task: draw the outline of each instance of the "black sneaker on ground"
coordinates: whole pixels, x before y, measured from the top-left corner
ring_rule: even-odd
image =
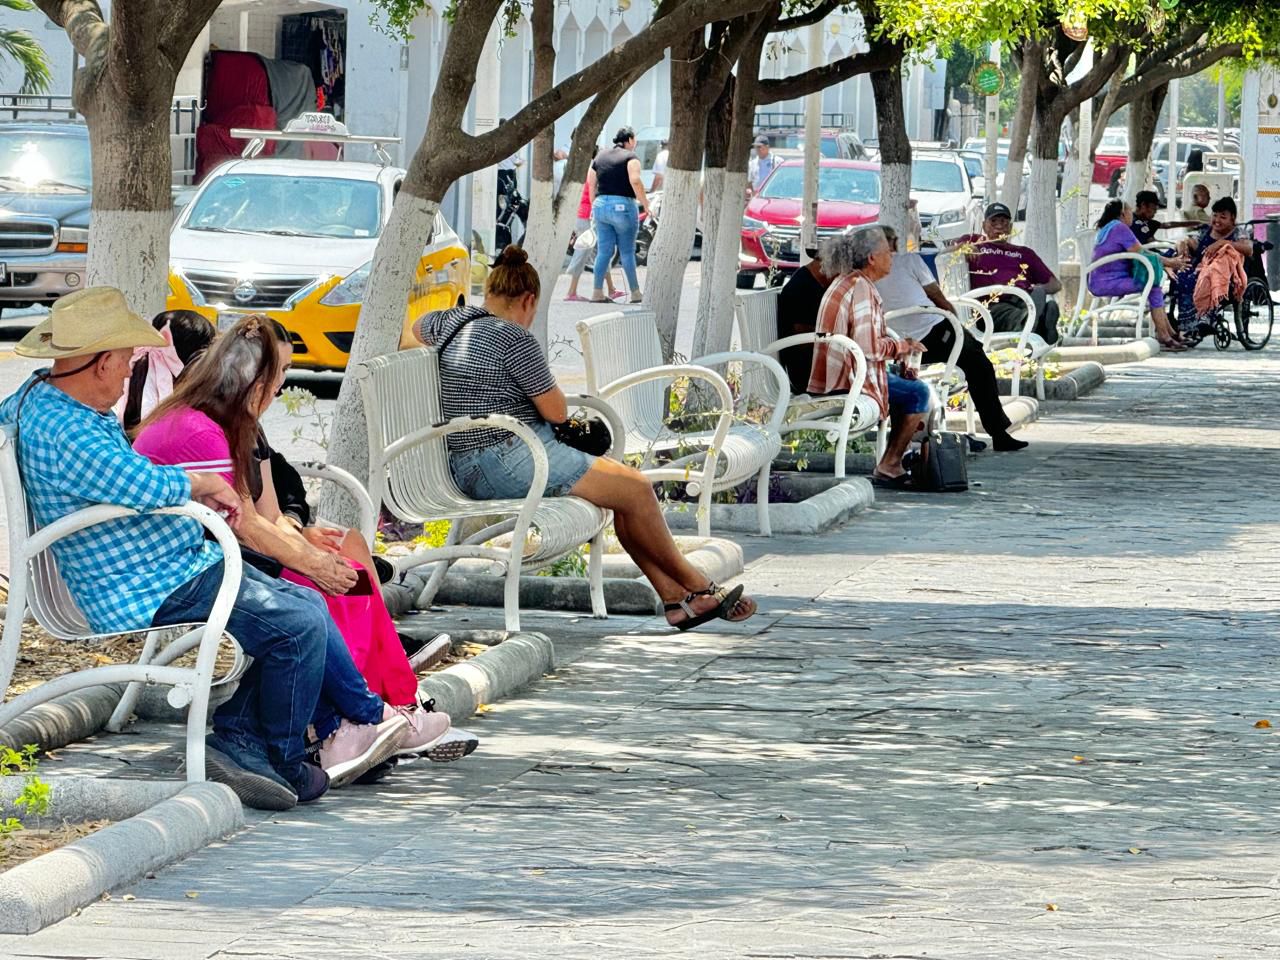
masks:
[[[985,451],[988,446],[987,442],[979,439],[972,435],[967,435],[968,448],[970,453],[977,453]]]
[[[378,576],[380,583],[384,585],[391,582],[394,578],[396,573],[395,568],[389,561],[382,557],[376,555],[372,557],[375,570]]]
[[[206,774],[209,780],[228,785],[244,805],[255,809],[282,811],[293,808],[299,802],[299,797],[278,775],[267,776],[241,766],[232,757],[218,749],[206,744]]]
[[[295,785],[298,803],[302,804],[312,802],[318,799],[328,791],[330,784],[329,775],[316,764],[304,761],[300,766]]]

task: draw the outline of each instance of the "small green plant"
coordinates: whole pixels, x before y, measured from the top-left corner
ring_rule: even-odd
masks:
[[[586,552],[588,548],[584,545],[576,551],[569,553],[537,572],[537,576],[556,577],[569,577],[586,578],[588,571],[588,565]]]
[[[327,451],[329,443],[329,430],[332,417],[321,412],[318,398],[310,391],[301,387],[287,387],[280,395],[280,402],[289,416],[304,421],[293,429],[292,438],[294,442],[304,441],[312,443],[321,449]]]
[[[24,785],[14,804],[30,816],[40,817],[48,814],[52,793],[50,786],[39,778],[36,772],[38,765],[36,757],[38,746],[29,743],[19,750],[0,745],[0,777],[24,776]],[[0,844],[4,843],[11,835],[24,829],[23,821],[10,817],[0,821]]]

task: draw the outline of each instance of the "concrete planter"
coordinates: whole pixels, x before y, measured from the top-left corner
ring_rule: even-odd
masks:
[[[73,819],[101,819],[131,810],[137,811],[89,836],[0,873],[0,934],[29,934],[62,919],[111,890],[135,882],[147,874],[176,861],[244,827],[243,806],[228,787],[217,783],[171,784],[124,781],[98,781],[73,788],[68,782],[55,781],[54,816],[64,817],[57,792],[66,788],[79,805]],[[175,792],[155,802],[169,788]]]
[[[510,635],[483,653],[467,661],[428,675],[419,682],[419,691],[424,699],[434,699],[436,709],[446,712],[455,723],[473,715],[479,705],[493,703],[508,697],[530,685],[555,668],[554,649],[551,640],[541,633],[523,632]]]
[[[771,502],[769,508],[771,522],[774,534],[817,534],[843,524],[874,502],[874,491],[869,481],[862,477],[847,477],[843,479],[806,473],[775,474],[783,490],[795,497],[797,502]],[[751,534],[758,532],[756,504],[712,504],[710,524],[713,530]],[[670,505],[664,506],[664,513],[672,529],[691,529],[697,526],[696,504]]]
[[[1137,362],[1150,358],[1160,352],[1159,343],[1151,337],[1138,340],[1129,339],[1124,341],[1094,346],[1081,342],[1066,341],[1065,345],[1059,346],[1045,358],[1047,363],[1064,363],[1094,361],[1104,365]]]
[[[1073,364],[1071,368],[1060,377],[1045,382],[1045,400],[1056,401],[1076,400],[1098,388],[1106,379],[1106,372],[1102,364],[1094,361]],[[1011,389],[1011,380],[1004,379],[997,382],[1002,395],[1008,395]],[[1025,379],[1022,387],[1026,389]]]
[[[1027,392],[1027,382],[1024,378],[1022,395],[1016,398],[1006,396],[1002,401],[1004,411],[1011,423],[1011,430],[1015,430],[1020,426],[1038,419],[1039,413],[1039,402],[1034,395],[1034,384],[1031,385],[1031,396]],[[967,430],[967,419],[963,410],[953,410],[948,412],[946,422],[948,431],[963,432]],[[977,429],[981,430],[981,423],[977,420],[976,425]],[[1007,392],[1009,381],[1004,381]]]

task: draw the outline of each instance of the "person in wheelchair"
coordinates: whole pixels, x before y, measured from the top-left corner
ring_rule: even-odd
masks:
[[[1201,329],[1204,322],[1195,304],[1194,295],[1202,266],[1211,253],[1227,244],[1234,247],[1246,261],[1255,260],[1254,269],[1260,269],[1261,265],[1256,256],[1254,241],[1237,226],[1238,213],[1234,198],[1222,197],[1213,204],[1211,222],[1196,234],[1183,241],[1179,251],[1188,259],[1188,266],[1176,274],[1174,281],[1178,328],[1183,332],[1204,336],[1208,331]]]

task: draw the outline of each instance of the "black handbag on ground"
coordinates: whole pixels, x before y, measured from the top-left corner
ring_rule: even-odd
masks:
[[[919,462],[914,471],[916,489],[932,492],[963,492],[968,490],[967,465],[967,438],[957,433],[945,432],[927,432],[920,446]]]

